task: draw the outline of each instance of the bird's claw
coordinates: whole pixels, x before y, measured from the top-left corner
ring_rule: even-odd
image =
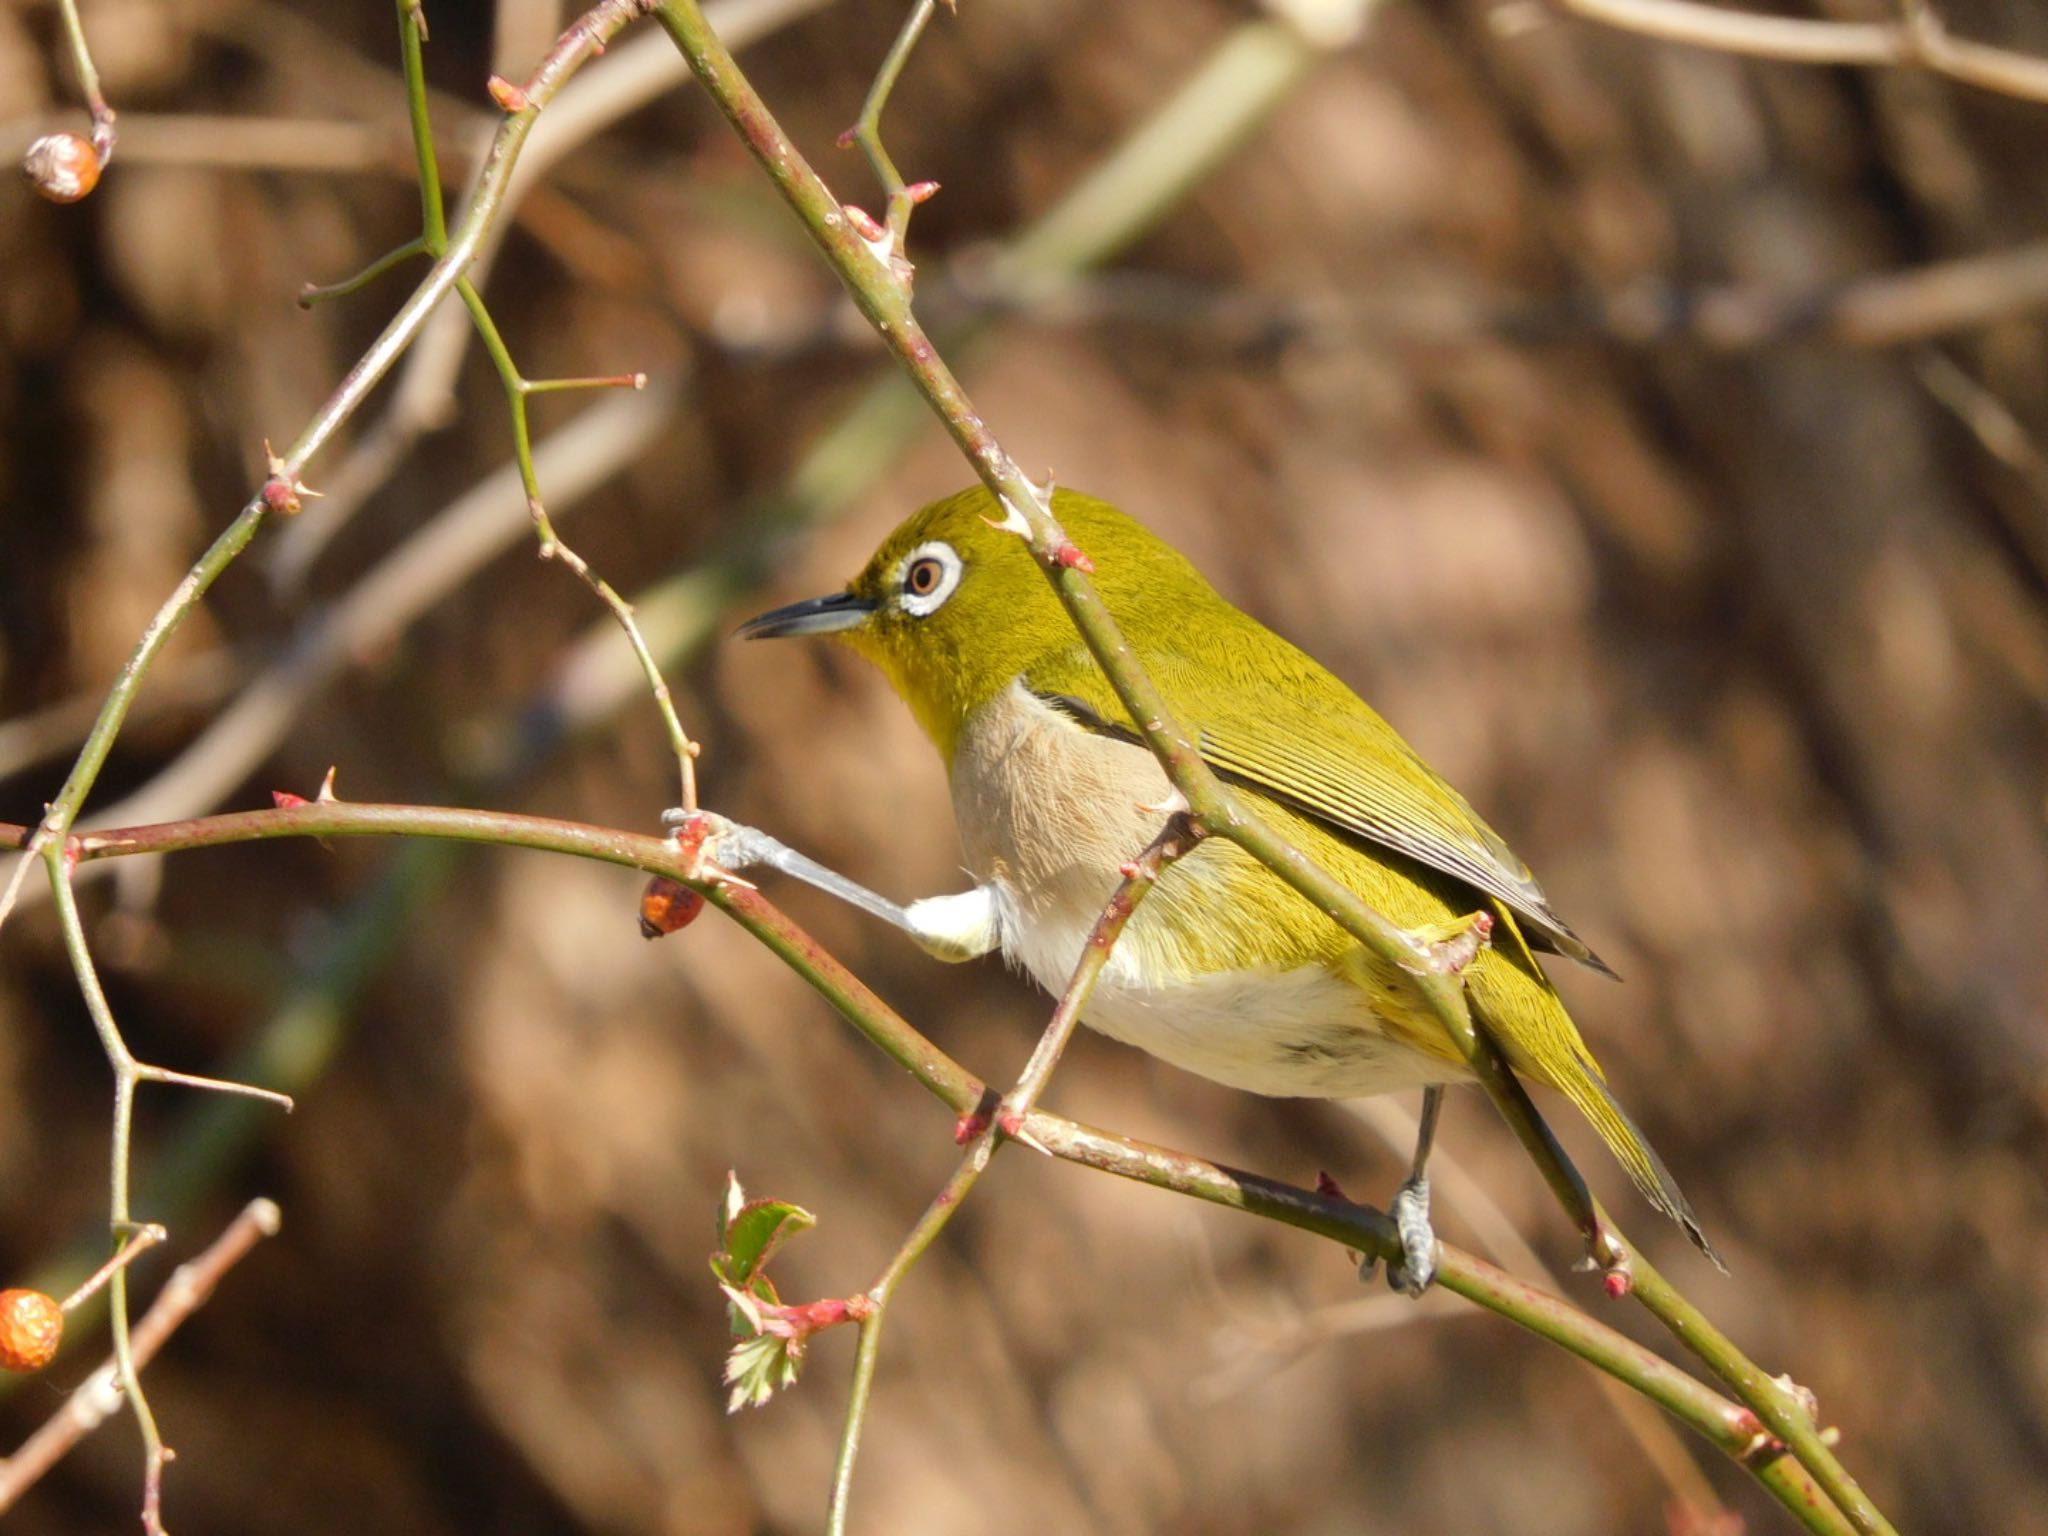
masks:
[[[765,861],[771,851],[781,846],[766,834],[710,811],[677,807],[664,810],[660,820],[672,839],[692,853],[691,878],[706,878],[714,873],[735,885],[751,887],[753,883],[737,877],[737,871]]]
[[[1402,1260],[1388,1265],[1388,1282],[1392,1288],[1412,1298],[1420,1297],[1436,1279],[1438,1242],[1430,1222],[1429,1211],[1429,1185],[1426,1175],[1416,1175],[1405,1181],[1395,1195],[1391,1209],[1399,1234],[1403,1252]]]

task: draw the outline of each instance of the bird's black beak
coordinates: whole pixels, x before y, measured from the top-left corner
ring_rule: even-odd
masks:
[[[842,592],[796,602],[760,615],[742,624],[735,633],[738,638],[755,639],[834,633],[860,627],[876,609],[875,602],[848,592]]]

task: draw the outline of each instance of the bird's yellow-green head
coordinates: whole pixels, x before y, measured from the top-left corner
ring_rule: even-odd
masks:
[[[878,665],[949,762],[962,721],[1048,652],[1071,650],[1082,643],[1022,537],[1001,527],[1002,511],[990,493],[979,486],[926,506],[895,529],[844,591],[788,605],[751,620],[738,631],[746,639],[827,633]],[[1206,581],[1173,549],[1113,505],[1062,489],[1053,498],[1052,511],[1072,540],[1097,563],[1099,587],[1129,637],[1139,644],[1171,632],[1161,627],[1195,622],[1220,599]]]

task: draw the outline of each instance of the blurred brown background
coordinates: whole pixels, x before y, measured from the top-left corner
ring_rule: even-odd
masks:
[[[1815,1388],[1849,1465],[1905,1530],[2048,1532],[2047,1096],[2048,346],[2027,302],[2048,284],[2048,109],[1922,76],[1744,62],[1595,28],[1518,0],[1398,0],[1099,280],[1050,309],[1001,314],[965,372],[980,407],[1022,462],[1125,505],[1183,547],[1231,595],[1351,678],[1509,837],[1626,985],[1566,970],[1567,1000],[1731,1263],[1716,1277],[1563,1125],[1624,1221],[1758,1360]],[[533,855],[282,843],[185,856],[87,897],[116,1008],[145,1059],[303,1082],[291,1120],[146,1095],[138,1198],[188,1255],[252,1193],[276,1196],[286,1221],[149,1373],[169,1439],[172,1528],[221,1532],[799,1532],[818,1529],[852,1340],[822,1338],[801,1387],[760,1414],[722,1414],[723,1309],[703,1264],[725,1169],[822,1217],[778,1269],[798,1297],[864,1286],[951,1165],[950,1120],[749,939],[714,916],[656,946],[635,933],[632,876]],[[905,1287],[890,1329],[854,1510],[863,1532],[1657,1532],[1674,1494],[1579,1363],[1468,1307],[1391,1303],[1312,1239],[1013,1152]],[[127,139],[100,192],[67,210],[0,186],[0,718],[0,817],[33,821],[77,738],[66,702],[102,691],[148,615],[400,300],[404,276],[305,315],[291,300],[417,232],[390,6],[110,0],[83,8]],[[883,365],[721,121],[685,88],[576,151],[519,211],[488,295],[528,374],[648,371],[642,434],[564,524],[571,541],[629,594],[688,570],[797,503],[787,476]],[[533,701],[598,616],[586,591],[534,555],[514,489],[485,503],[504,549],[391,635],[349,642],[270,748],[181,811],[310,791],[331,763],[348,798],[476,802],[651,829],[674,784],[644,695],[551,748]],[[968,475],[928,424],[833,511],[702,586],[715,638],[677,673],[708,800],[899,897],[958,888],[956,843],[937,762],[878,679],[837,653],[716,643],[739,616],[838,584],[901,514]],[[930,311],[973,311],[944,274],[1041,212],[1255,11],[1236,4],[969,0],[911,62],[887,121],[899,165],[945,185],[912,232]],[[146,787],[408,536],[509,456],[504,401],[472,346],[441,426],[376,462],[389,386],[307,476],[360,508],[330,539],[270,528],[173,647],[94,804]],[[105,1201],[107,1075],[43,904],[16,915],[0,956],[0,1278],[34,1275],[89,1235]],[[1284,1177],[1384,1196],[1400,1159],[1338,1106],[1252,1100],[1084,1038],[1049,1096],[1062,1111]],[[867,920],[771,881],[771,893],[950,1050],[991,1078],[1018,1067],[1047,1004],[995,963],[945,970]],[[833,152],[904,7],[848,0],[786,23],[743,60],[844,196],[873,204],[858,158]],[[451,196],[491,68],[521,77],[560,19],[545,4],[429,5]],[[127,1529],[140,1494],[133,1433],[99,1433],[8,1518],[23,1533]],[[12,144],[79,114],[53,7],[0,6],[0,113]],[[1555,1266],[1572,1236],[1481,1100],[1458,1097],[1445,1143]],[[55,1368],[0,1401],[9,1446],[98,1360],[102,1334],[82,1329]],[[1958,32],[2048,56],[2048,14],[1954,0]],[[1756,1530],[1790,1523],[1703,1447],[1705,1475]],[[1936,293],[1888,283],[1909,268],[2007,255]],[[536,409],[542,436],[618,400],[567,396]],[[1883,0],[1819,0],[1814,15],[1885,17]],[[1474,1242],[1471,1209],[1448,1201],[1445,1236]]]

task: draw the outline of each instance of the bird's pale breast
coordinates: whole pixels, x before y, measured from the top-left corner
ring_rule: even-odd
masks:
[[[1143,849],[1161,827],[1171,786],[1157,763],[1145,749],[1088,731],[1027,691],[1020,681],[969,718],[957,742],[951,772],[952,795],[970,872],[994,893],[1002,951],[1052,993],[1063,991],[1094,922],[1119,882],[1119,866]],[[1140,908],[1114,951],[1083,1018],[1091,1027],[1189,1070],[1245,1090],[1283,1096],[1351,1097],[1445,1081],[1457,1075],[1446,1063],[1389,1039],[1360,989],[1322,964],[1216,970],[1203,964],[1200,941],[1176,930],[1190,919],[1184,903],[1170,914],[1158,897]],[[1193,859],[1168,872],[1169,883],[1207,879]]]

